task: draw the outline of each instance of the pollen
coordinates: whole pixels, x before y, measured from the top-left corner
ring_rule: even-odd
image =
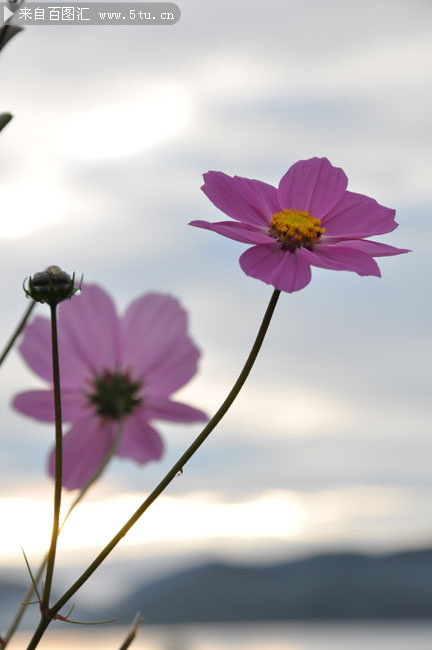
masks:
[[[313,217],[309,212],[286,209],[284,211],[275,213],[272,217],[270,225],[270,233],[288,248],[293,249],[306,245],[311,244],[315,241],[325,232],[325,228],[321,227],[321,220]]]

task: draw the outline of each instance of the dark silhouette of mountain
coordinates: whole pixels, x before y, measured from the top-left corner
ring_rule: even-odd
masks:
[[[22,585],[12,582],[2,582],[0,584],[0,631],[6,629],[13,617],[22,599],[28,585]]]
[[[145,623],[174,623],[314,620],[409,619],[432,619],[432,548],[381,555],[367,555],[356,553],[326,553],[269,566],[248,566],[220,563],[214,563],[185,570],[143,586],[113,608],[113,614],[119,623],[128,622],[137,610],[141,612]]]
[[[184,570],[144,585],[125,599],[111,606],[95,607],[92,612],[88,606],[75,616],[83,620],[99,620],[113,617],[120,624],[129,624],[135,613],[140,611],[145,623],[159,624],[182,623],[216,623],[262,621],[318,620],[425,619],[432,619],[432,549],[406,551],[383,555],[368,555],[357,553],[325,553],[272,565],[245,565],[221,563],[211,563]],[[26,585],[0,583],[0,630],[5,629],[24,593]],[[34,626],[38,616],[38,607],[28,607],[25,626]]]

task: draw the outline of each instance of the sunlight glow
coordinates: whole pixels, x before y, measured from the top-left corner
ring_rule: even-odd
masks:
[[[212,492],[194,493],[161,497],[120,543],[118,551],[124,551],[129,559],[142,553],[144,544],[147,553],[167,553],[171,555],[204,551],[232,554],[240,551],[242,557],[264,548],[280,548],[284,554],[289,548],[313,549],[317,545],[365,546],[376,549],[399,547],[402,543],[411,544],[424,519],[431,498],[430,491],[420,492],[403,488],[352,485],[337,489],[309,492],[278,490],[268,491],[234,502]],[[103,497],[80,505],[72,515],[58,541],[63,562],[73,565],[78,559],[101,549],[133,513],[141,502],[142,494],[124,493],[113,498]],[[21,545],[34,562],[36,556],[41,557],[48,545],[51,527],[52,503],[45,493],[35,490],[32,499],[21,496],[0,499],[0,521],[5,522],[0,539],[0,564],[22,566]],[[72,497],[71,493],[64,501],[65,510]],[[427,540],[432,532],[429,525]]]
[[[162,497],[158,502],[123,540],[122,544],[135,545],[153,541],[171,541],[197,538],[204,539],[229,538],[274,538],[289,539],[300,531],[304,517],[303,511],[293,495],[283,492],[268,492],[250,501],[227,503],[216,501],[207,494],[195,494],[184,497]],[[129,493],[110,500],[83,504],[73,513],[59,541],[59,549],[80,549],[103,546],[141,503],[142,495]],[[17,555],[21,543],[26,552],[36,553],[46,548],[51,524],[51,504],[41,500],[34,500],[15,497],[0,499],[1,520],[14,523],[3,529],[0,539],[0,557]]]
[[[186,128],[191,121],[191,108],[190,101],[185,91],[177,85],[167,84],[149,90],[143,98],[101,106],[95,109],[72,115],[58,129],[59,144],[69,154],[86,159],[102,159],[135,155],[177,134]]]
[[[0,224],[0,237],[11,239],[22,237],[42,228],[63,220],[63,215],[66,206],[65,197],[55,189],[55,182],[48,185],[46,181],[28,183],[24,177],[19,180],[1,189],[0,196],[3,217]]]

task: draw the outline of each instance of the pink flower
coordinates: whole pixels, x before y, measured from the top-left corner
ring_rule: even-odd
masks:
[[[82,291],[82,295],[60,305],[58,310],[59,346],[63,420],[73,425],[64,437],[63,485],[69,489],[82,488],[104,459],[117,432],[119,419],[123,418],[123,433],[117,452],[117,456],[131,458],[141,464],[162,457],[163,443],[158,433],[149,423],[154,419],[181,422],[205,421],[208,417],[201,411],[171,399],[170,395],[190,380],[196,372],[199,352],[187,334],[187,314],[176,299],[169,296],[153,293],[144,295],[131,303],[122,319],[118,316],[112,300],[103,289],[95,285],[86,285]],[[47,318],[37,317],[26,327],[20,350],[29,367],[43,379],[52,383],[50,324]],[[54,421],[53,390],[49,389],[20,393],[13,399],[13,406],[22,413],[39,420],[50,422]],[[49,458],[49,473],[54,476],[54,452]]]
[[[212,231],[241,242],[254,245],[242,254],[239,261],[244,272],[269,284],[282,291],[293,292],[303,288],[311,281],[311,265],[327,269],[354,271],[360,275],[381,275],[374,257],[394,255],[410,251],[364,239],[373,235],[379,235],[394,230],[398,225],[394,220],[395,211],[380,205],[374,199],[347,190],[348,179],[342,169],[334,167],[326,158],[314,158],[295,163],[282,178],[277,189],[263,182],[236,176],[231,177],[221,172],[211,171],[204,175],[203,191],[216,206],[235,221],[212,223],[199,220],[189,224]]]

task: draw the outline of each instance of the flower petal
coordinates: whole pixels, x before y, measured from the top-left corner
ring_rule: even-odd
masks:
[[[245,200],[256,208],[264,219],[267,225],[269,224],[273,214],[281,210],[279,201],[277,188],[264,182],[254,179],[250,179],[234,175],[233,180]]]
[[[274,240],[263,228],[257,229],[259,228],[242,223],[234,222],[230,221],[213,223],[200,220],[196,220],[189,223],[191,225],[205,229],[214,231],[222,235],[241,242],[250,244],[265,243],[270,243]]]
[[[300,210],[308,211],[314,217],[320,219],[340,201],[347,187],[348,180],[342,169],[333,167],[327,158],[313,158],[295,163],[280,180],[278,192],[279,201],[283,209]]]
[[[77,296],[72,300],[61,303],[59,310],[59,328],[62,332],[62,337],[68,339],[77,357],[89,367],[95,374],[106,368],[114,369],[119,360],[119,334],[119,323],[113,301],[103,289],[96,285],[84,285],[81,295]]]
[[[249,192],[247,195],[250,200],[255,201],[256,198],[256,203],[249,203],[247,199],[243,196],[244,192],[244,184],[237,179],[231,177],[221,172],[209,171],[204,176],[204,184],[201,189],[215,206],[234,219],[252,225],[265,226],[269,224],[268,216],[264,216],[260,210],[262,203],[262,198],[257,198]]]
[[[146,416],[150,419],[158,419],[176,422],[203,422],[209,419],[207,415],[202,411],[183,403],[174,401],[161,396],[150,396],[145,401],[144,408]]]
[[[381,256],[389,256],[398,255],[403,253],[412,252],[408,249],[401,249],[385,244],[378,242],[367,240],[344,240],[344,245],[354,248],[374,257]]]
[[[28,366],[38,375],[52,384],[51,331],[49,319],[38,316],[29,324],[25,327],[23,337],[19,349]],[[71,388],[81,384],[89,374],[89,368],[87,362],[77,356],[70,342],[59,327],[59,352],[61,379],[62,387]]]
[[[138,378],[143,377],[145,381],[145,388],[154,393],[167,395],[179,388],[195,374],[199,352],[187,335],[187,314],[178,301],[170,296],[150,293],[143,296],[131,304],[123,318],[122,325],[123,352],[122,361],[125,369],[131,368]]]
[[[370,275],[380,277],[381,275],[378,265],[372,257],[364,252],[344,244],[324,245],[315,246],[313,251],[302,249],[305,258],[311,265],[322,268],[336,270],[346,270],[355,272],[362,276],[366,276]]]
[[[394,221],[395,214],[395,210],[386,207],[379,204],[376,200],[364,195],[347,191],[341,199],[322,219],[322,225],[326,230],[326,236],[343,236],[351,238],[359,238],[386,233],[394,230],[398,224]]]
[[[243,253],[240,258],[240,266],[245,273],[250,276],[261,280],[272,285],[277,289],[288,292],[292,292],[297,291],[303,288],[310,282],[311,276],[310,266],[302,255],[302,251],[291,252],[283,250],[279,244],[271,245],[260,245],[252,247]]]
[[[12,403],[13,407],[23,414],[45,422],[52,422],[55,420],[54,413],[54,400],[53,391],[49,390],[35,390],[21,393],[15,396]],[[84,395],[74,390],[63,389],[61,397],[62,407],[62,418],[64,422],[74,422],[90,414],[92,410]]]
[[[74,424],[68,433],[63,436],[63,486],[70,490],[81,489],[97,470],[108,453],[118,426],[115,422],[91,416]],[[49,474],[53,477],[55,473],[55,453],[52,449],[48,463]]]
[[[160,458],[163,452],[163,442],[157,431],[151,426],[143,415],[138,412],[125,420],[124,431],[117,452],[118,457],[130,458],[141,464],[147,463],[152,460],[156,460]]]
[[[147,370],[146,377],[146,385],[150,394],[167,396],[179,389],[191,379],[196,374],[200,352],[188,337],[176,340],[176,342],[170,347],[167,346],[165,350],[161,351],[158,361],[152,367]]]

